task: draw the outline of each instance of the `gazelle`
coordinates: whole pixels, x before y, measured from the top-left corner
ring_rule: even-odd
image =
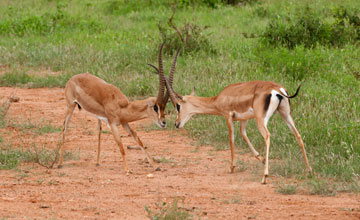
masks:
[[[130,127],[128,123],[146,118],[151,118],[159,127],[166,127],[165,114],[165,108],[168,98],[164,97],[165,83],[164,75],[159,73],[159,89],[157,97],[151,97],[144,100],[133,101],[129,101],[125,95],[116,87],[95,76],[88,73],[74,75],[67,83],[65,89],[65,98],[67,107],[62,134],[62,142],[58,167],[61,168],[63,163],[64,144],[67,128],[73,112],[77,105],[79,109],[83,109],[98,118],[98,141],[97,166],[99,165],[100,155],[100,145],[102,128],[101,121],[104,121],[110,128],[122,155],[126,174],[130,173],[126,160],[124,147],[117,126],[120,125],[133,137],[144,153],[152,167],[154,162],[146,151],[142,142],[137,135],[135,131]],[[163,43],[160,48],[159,57],[159,69],[162,71],[161,51],[163,46]]]
[[[188,120],[195,114],[221,115],[225,117],[229,133],[231,157],[230,173],[234,172],[234,130],[233,121],[240,121],[240,132],[244,140],[248,145],[256,158],[266,164],[265,167],[262,183],[266,185],[266,179],[269,173],[268,162],[270,143],[270,134],[267,128],[267,124],[273,113],[277,110],[285,121],[290,129],[293,133],[301,149],[308,171],[311,172],[312,170],[309,164],[302,139],[294,124],[290,111],[290,106],[289,99],[296,97],[301,86],[298,87],[296,92],[293,96],[289,96],[284,87],[276,83],[268,81],[252,81],[250,82],[243,82],[227,85],[217,96],[211,97],[200,97],[194,96],[193,92],[188,96],[183,97],[175,92],[170,84],[166,82],[167,89],[170,93],[170,97],[177,110],[177,118],[175,124],[177,128],[183,127]],[[256,118],[258,128],[265,141],[266,147],[266,155],[264,160],[255,149],[246,134],[246,127],[248,119]]]

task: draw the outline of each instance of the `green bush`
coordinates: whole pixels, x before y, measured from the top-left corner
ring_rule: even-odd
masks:
[[[165,25],[159,23],[158,28],[162,39],[166,41],[166,45],[164,47],[163,52],[169,54],[173,54],[180,47],[182,52],[186,54],[192,52],[196,52],[202,50],[208,53],[214,53],[216,52],[209,39],[209,35],[204,34],[205,27],[200,27],[199,25],[190,23],[186,23],[176,30],[170,26],[169,22]]]
[[[341,46],[347,43],[359,40],[360,26],[360,19],[354,12],[352,13],[341,7],[335,10],[331,17],[335,22],[326,21],[331,20],[321,16],[308,6],[303,9],[299,9],[297,14],[294,17],[289,15],[282,18],[277,17],[269,23],[263,35],[264,40],[271,45],[282,46],[292,49],[299,45],[303,45],[308,48],[313,48],[318,45]]]

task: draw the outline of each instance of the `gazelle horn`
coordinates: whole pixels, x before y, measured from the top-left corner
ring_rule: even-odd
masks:
[[[156,103],[161,104],[165,104],[167,103],[163,103],[163,99],[165,87],[165,80],[163,72],[162,55],[162,49],[165,43],[165,40],[161,45],[159,51],[158,59],[159,65],[158,71],[159,73],[159,90],[157,98]],[[158,69],[155,66],[151,65],[149,65],[156,69]]]
[[[169,76],[167,83],[169,83],[169,85],[172,89],[173,81],[173,77],[175,70],[177,58],[181,48],[179,47],[177,50],[176,54],[173,61]],[[167,103],[168,100],[170,95],[169,92],[168,88],[167,91],[166,91],[163,103]]]

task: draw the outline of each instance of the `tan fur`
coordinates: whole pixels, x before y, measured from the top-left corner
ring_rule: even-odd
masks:
[[[241,121],[241,135],[250,148],[256,158],[265,163],[264,177],[261,183],[266,183],[266,178],[268,175],[268,160],[270,144],[270,134],[267,128],[267,122],[273,113],[278,110],[295,136],[302,151],[307,168],[311,173],[311,168],[308,162],[303,142],[300,135],[296,129],[290,114],[290,107],[288,98],[284,96],[281,91],[282,86],[276,83],[267,81],[252,81],[250,82],[245,82],[232,84],[224,88],[217,96],[211,97],[184,96],[183,99],[175,99],[174,94],[172,97],[174,104],[180,105],[180,109],[175,123],[177,127],[182,127],[190,118],[193,114],[201,114],[220,115],[225,117],[229,133],[231,156],[231,162],[230,171],[234,173],[234,130],[233,121]],[[266,156],[264,160],[255,149],[247,137],[245,128],[248,120],[255,117],[260,132],[264,138],[266,145]],[[269,108],[265,111],[265,101],[267,96],[271,94],[274,90],[276,94],[283,95],[281,100],[272,94]],[[168,90],[172,88],[167,85]]]
[[[124,160],[125,172],[130,173],[126,163],[125,153],[117,127],[118,125],[122,125],[125,129],[136,141],[140,145],[151,165],[153,165],[152,160],[146,152],[142,143],[137,136],[135,131],[131,129],[128,123],[134,121],[140,120],[148,117],[153,119],[153,121],[160,125],[161,123],[159,120],[159,113],[154,111],[153,107],[158,104],[155,96],[144,100],[134,101],[130,102],[124,94],[116,87],[93,75],[88,73],[74,75],[67,83],[65,89],[65,96],[67,107],[66,117],[64,122],[63,139],[59,163],[59,167],[61,167],[63,162],[63,156],[65,136],[67,126],[73,111],[77,103],[85,110],[98,118],[98,150],[97,165],[99,164],[101,127],[101,120],[107,120]]]

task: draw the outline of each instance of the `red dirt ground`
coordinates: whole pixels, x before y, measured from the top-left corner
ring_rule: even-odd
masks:
[[[333,197],[326,197],[307,195],[283,195],[275,192],[275,177],[271,176],[267,185],[260,184],[261,176],[250,168],[242,172],[238,171],[232,174],[227,173],[230,154],[228,150],[215,152],[211,146],[195,147],[193,141],[182,135],[184,131],[152,130],[145,129],[151,122],[147,120],[132,123],[139,136],[148,148],[149,155],[167,158],[169,160],[159,164],[163,171],[155,171],[145,163],[143,153],[138,150],[126,150],[128,164],[133,173],[129,176],[125,175],[121,155],[110,132],[102,135],[101,165],[96,167],[97,134],[96,130],[97,124],[96,119],[82,111],[75,110],[70,126],[65,145],[67,151],[79,152],[79,159],[65,161],[62,169],[47,169],[36,164],[21,164],[16,170],[0,170],[0,219],[147,219],[146,206],[155,212],[159,210],[156,204],[173,201],[175,197],[179,199],[179,205],[190,212],[197,219],[338,219],[360,219],[360,200],[358,195],[350,194],[339,194]],[[13,120],[51,123],[55,127],[62,127],[65,108],[65,101],[63,97],[63,89],[36,89],[0,88],[0,104],[11,95],[19,96],[20,102],[12,103],[8,113],[8,119]],[[15,145],[26,138],[23,133],[11,127],[0,130],[3,141],[11,141]],[[61,133],[50,133],[37,138],[27,138],[29,142],[58,139]],[[251,155],[236,154],[237,158],[250,163],[258,163]],[[121,129],[125,146],[135,144],[134,140]],[[149,173],[154,174],[154,178],[147,178]]]

